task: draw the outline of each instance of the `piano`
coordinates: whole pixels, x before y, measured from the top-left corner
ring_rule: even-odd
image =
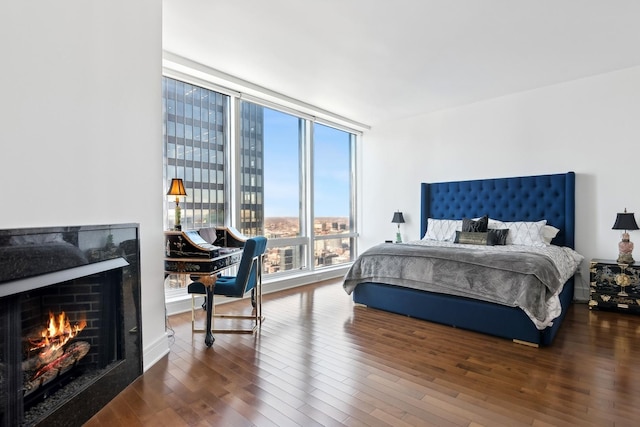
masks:
[[[242,246],[240,245],[225,247],[210,243],[196,230],[185,230],[183,231],[165,231],[165,255],[164,268],[166,273],[210,274],[218,272],[235,264],[239,263],[242,253]]]
[[[217,237],[214,243],[222,246],[229,247],[243,247],[246,241],[247,237],[245,236],[236,229],[232,227],[216,227],[216,235]]]
[[[206,307],[207,315],[205,335],[205,344],[209,347],[215,342],[211,330],[211,319],[213,296],[213,288],[219,272],[241,262],[242,248],[246,239],[241,233],[231,227],[216,227],[197,230],[187,230],[165,231],[165,254],[164,265],[165,275],[174,274],[184,274],[189,275],[190,279],[205,284],[206,294]]]

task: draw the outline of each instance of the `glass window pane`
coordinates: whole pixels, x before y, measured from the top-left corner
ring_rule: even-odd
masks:
[[[166,149],[167,157],[171,159],[175,159],[176,157],[176,145],[174,144],[168,143]]]
[[[250,235],[263,234],[268,238],[276,236],[281,237],[300,236],[301,213],[300,204],[301,185],[300,142],[300,118],[252,103],[242,101],[241,106],[241,178],[242,206],[244,222],[239,230]]]
[[[224,217],[223,205],[213,208],[207,206],[210,198],[210,185],[218,186],[220,192],[224,193],[224,150],[229,149],[222,144],[216,147],[220,154],[209,159],[209,145],[203,148],[200,140],[207,140],[210,132],[209,123],[200,123],[199,119],[208,120],[211,111],[218,111],[221,119],[220,125],[214,128],[221,136],[221,141],[225,140],[224,136],[228,131],[230,101],[228,96],[165,77],[163,81],[163,101],[167,110],[164,140],[165,144],[165,177],[178,177],[183,179],[187,195],[180,205],[182,209],[181,225],[185,228],[199,228],[206,224],[215,226],[223,223],[211,222],[212,212],[218,212],[213,217],[222,221]],[[167,229],[174,228],[173,206],[168,202]],[[204,162],[200,163],[201,158]]]
[[[286,246],[269,248],[266,252],[263,267],[263,271],[268,274],[295,270],[299,270],[305,268],[305,261],[307,257],[306,252],[306,245],[298,245],[294,246]]]
[[[350,233],[353,222],[351,218],[351,143],[353,135],[347,132],[319,124],[314,124],[314,150],[313,154],[314,168],[313,184],[314,188],[314,236],[330,236]],[[345,235],[345,238],[315,240],[314,255],[316,267],[327,266],[351,261],[351,238]]]
[[[351,246],[352,238],[348,237],[331,239],[321,240],[315,240],[314,253],[315,267],[326,267],[343,263],[351,262]]]
[[[319,223],[329,223],[336,222],[349,225],[350,212],[350,162],[350,146],[351,134],[319,124],[314,124],[314,216],[315,220],[314,226]]]

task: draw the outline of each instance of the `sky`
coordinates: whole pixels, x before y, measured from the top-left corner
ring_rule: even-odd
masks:
[[[298,217],[300,192],[298,133],[298,118],[269,108],[264,108],[264,169],[265,218],[281,216]],[[316,217],[338,216],[339,217],[349,217],[349,133],[315,123],[314,128],[314,175],[314,204]]]

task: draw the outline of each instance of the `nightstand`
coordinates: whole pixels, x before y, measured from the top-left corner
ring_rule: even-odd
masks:
[[[610,310],[629,313],[640,314],[640,263],[628,264],[619,264],[613,260],[593,259],[590,263],[590,290],[589,309],[597,309]]]

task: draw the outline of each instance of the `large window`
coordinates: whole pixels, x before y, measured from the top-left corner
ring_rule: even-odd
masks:
[[[320,124],[303,115],[273,106],[266,106],[166,77],[163,81],[164,133],[166,186],[174,177],[183,179],[188,196],[182,204],[182,229],[196,229],[207,226],[232,225],[248,236],[265,235],[269,240],[264,269],[266,274],[282,274],[319,269],[350,262],[355,251],[354,168],[356,134],[325,124]],[[167,203],[166,227],[173,228],[173,205]]]
[[[354,161],[353,157],[355,138],[353,134],[327,126],[319,124],[314,124],[313,150],[314,236],[315,266],[320,267],[350,262],[352,258],[355,235],[353,231],[352,180],[352,171],[354,167]]]
[[[228,130],[230,103],[229,96],[196,86],[165,77],[163,81],[164,147],[164,172],[166,185],[174,178],[183,178],[187,196],[181,203],[182,213],[181,223],[184,229],[193,229],[224,224],[226,187],[225,176],[227,160],[226,152],[229,146]],[[173,205],[168,205],[167,228],[171,229],[174,225]]]
[[[269,239],[269,248],[265,261],[265,272],[269,274],[288,271],[308,270],[309,241],[305,219],[306,208],[304,202],[305,165],[303,154],[305,145],[306,121],[298,117],[253,103],[242,101],[241,106],[242,123],[241,128],[241,168],[244,174],[242,180],[245,184],[241,184],[241,230],[248,235],[263,234]],[[256,170],[253,163],[261,165],[261,176],[252,178],[250,172]]]

